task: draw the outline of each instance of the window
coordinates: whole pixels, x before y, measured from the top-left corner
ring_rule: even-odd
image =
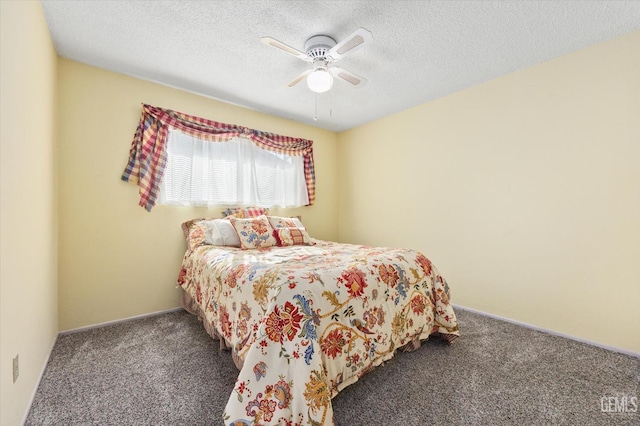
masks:
[[[150,212],[159,200],[161,192],[165,204],[194,205],[206,206],[231,204],[235,205],[250,204],[268,207],[272,206],[293,207],[313,204],[315,200],[315,173],[313,157],[313,141],[270,133],[232,124],[226,124],[168,109],[143,104],[141,116],[129,152],[129,158],[121,177],[123,181],[136,184],[140,198],[138,204]],[[165,181],[167,162],[172,164]],[[172,140],[171,155],[168,148],[170,135]]]
[[[160,188],[159,203],[169,205],[200,206],[244,205],[290,207],[309,205],[303,156],[287,155],[265,150],[255,145],[249,138],[237,137],[225,142],[210,142],[187,134],[175,129],[169,129],[167,140],[167,162]]]

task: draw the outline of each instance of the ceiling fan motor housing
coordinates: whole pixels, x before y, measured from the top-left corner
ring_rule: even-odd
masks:
[[[371,32],[363,28],[360,28],[338,43],[330,36],[318,34],[307,39],[304,46],[304,52],[279,41],[271,37],[261,37],[262,43],[280,50],[303,61],[312,63],[313,68],[304,71],[286,85],[291,88],[305,79],[310,90],[317,93],[322,93],[331,89],[334,76],[354,86],[360,86],[367,80],[342,68],[333,66],[334,63],[372,40]]]
[[[305,44],[305,51],[307,55],[315,60],[326,60],[328,52],[337,44],[335,40],[329,36],[323,35],[317,35],[308,39]]]

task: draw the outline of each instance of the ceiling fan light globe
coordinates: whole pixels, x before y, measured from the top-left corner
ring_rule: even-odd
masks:
[[[307,78],[307,84],[310,90],[317,93],[322,93],[327,91],[331,89],[333,82],[333,77],[327,70],[323,69],[315,69]]]

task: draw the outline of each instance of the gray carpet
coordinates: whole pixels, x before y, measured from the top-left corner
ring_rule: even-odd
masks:
[[[336,426],[359,425],[639,425],[640,412],[603,412],[601,400],[621,402],[640,397],[640,359],[539,332],[462,310],[457,310],[462,336],[450,347],[438,340],[430,340],[414,353],[402,353],[341,392],[333,401]],[[218,354],[217,344],[206,333],[195,317],[182,310],[58,337],[33,403],[25,425],[221,425],[222,412],[234,385],[237,372],[229,353]],[[633,404],[627,403],[627,411],[633,411]],[[609,403],[605,408],[616,408]]]

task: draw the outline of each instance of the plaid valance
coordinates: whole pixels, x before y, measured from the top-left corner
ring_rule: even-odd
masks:
[[[122,175],[122,180],[138,184],[140,197],[139,205],[150,211],[156,203],[167,160],[166,145],[169,127],[198,138],[213,142],[225,142],[237,137],[243,137],[251,140],[262,149],[288,155],[304,157],[304,166],[309,205],[313,204],[315,197],[315,175],[313,157],[313,141],[274,134],[235,125],[222,123],[170,110],[143,104],[141,117],[131,146],[128,163]]]

